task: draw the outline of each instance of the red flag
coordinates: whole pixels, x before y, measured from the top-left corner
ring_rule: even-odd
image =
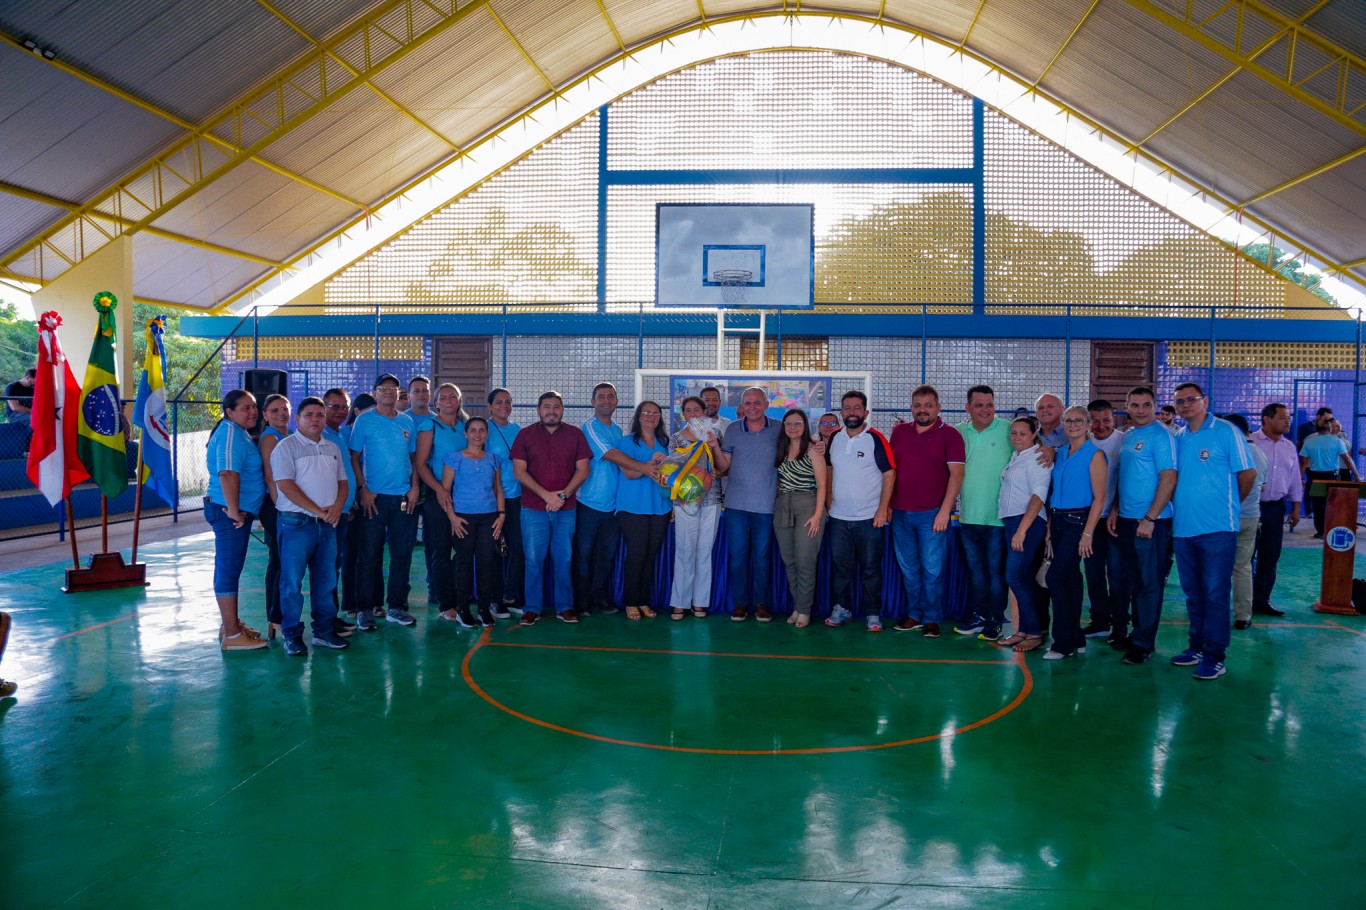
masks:
[[[45,312],[38,320],[38,365],[31,412],[32,435],[27,466],[27,476],[53,506],[70,494],[72,487],[90,476],[77,457],[78,418],[81,390],[62,351],[56,332],[62,320],[56,312]],[[69,418],[65,411],[69,404],[72,408]]]

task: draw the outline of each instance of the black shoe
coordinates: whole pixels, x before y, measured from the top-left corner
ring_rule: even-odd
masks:
[[[1239,619],[1234,622],[1233,629],[1241,631],[1249,629],[1253,624],[1251,620],[1245,620]]]
[[[1252,610],[1253,614],[1280,617],[1285,615],[1285,611],[1277,608],[1268,603],[1263,605],[1254,604]]]
[[[1131,645],[1131,640],[1129,636],[1125,635],[1111,635],[1107,640],[1108,645],[1117,651],[1126,651],[1130,649]]]
[[[1122,663],[1129,665],[1140,665],[1151,659],[1153,652],[1148,649],[1137,647],[1130,647],[1126,652],[1122,659]]]
[[[289,656],[308,656],[308,651],[303,641],[302,636],[289,636],[285,638],[285,653]]]
[[[333,632],[337,635],[344,638],[349,637],[356,631],[356,624],[338,617],[333,619]]]
[[[480,624],[474,618],[467,607],[463,608],[458,608],[456,612],[456,624],[462,628],[469,629],[477,628]]]
[[[591,605],[584,605],[582,608],[578,608],[574,610],[577,616],[581,616],[584,617],[589,616],[593,613],[593,609]]]
[[[478,614],[479,619],[484,627],[493,627],[497,624],[490,608],[486,606],[479,608]]]
[[[1081,629],[1083,637],[1088,638],[1092,638],[1109,637],[1111,632],[1110,627],[1101,625],[1093,622]]]

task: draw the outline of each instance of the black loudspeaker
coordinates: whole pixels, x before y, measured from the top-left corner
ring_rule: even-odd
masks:
[[[271,369],[250,369],[245,371],[243,378],[243,384],[246,391],[250,392],[257,401],[260,411],[253,435],[258,435],[264,424],[264,403],[267,396],[273,394],[287,395],[288,378],[286,371]]]
[[[270,369],[251,369],[244,372],[244,388],[257,399],[258,405],[262,404],[266,395],[275,394],[287,395],[288,378],[286,371]]]

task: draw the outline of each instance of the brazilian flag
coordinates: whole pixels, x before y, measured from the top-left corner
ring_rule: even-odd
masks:
[[[128,472],[123,421],[116,367],[116,326],[114,315],[118,300],[109,292],[101,292],[95,296],[93,305],[100,315],[83,383],[77,445],[79,458],[105,497],[112,499],[124,492],[128,484]]]

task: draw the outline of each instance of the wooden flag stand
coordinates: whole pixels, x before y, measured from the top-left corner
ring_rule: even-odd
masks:
[[[62,590],[67,593],[128,587],[147,587],[146,565],[136,561],[142,496],[142,468],[141,449],[139,449],[138,480],[135,503],[132,563],[127,565],[119,551],[108,552],[108,500],[101,494],[101,514],[102,552],[90,556],[89,564],[84,568],[80,567],[74,532],[74,516],[72,520],[72,550],[75,567],[66,569],[66,583]],[[69,498],[67,502],[68,515],[72,516]]]
[[[1356,551],[1358,508],[1360,492],[1365,485],[1350,481],[1315,481],[1311,486],[1311,495],[1326,495],[1321,590],[1318,601],[1313,604],[1313,611],[1340,615],[1359,615],[1352,601],[1352,591]]]

